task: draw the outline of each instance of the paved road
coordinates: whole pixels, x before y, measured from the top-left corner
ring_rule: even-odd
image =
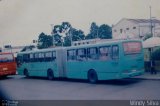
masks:
[[[160,90],[159,92],[160,86],[160,80],[145,80],[131,79],[127,79],[115,81],[116,80],[108,81],[101,81],[97,84],[90,84],[86,81],[82,80],[71,80],[57,79],[53,81],[50,81],[44,78],[26,78],[22,76],[17,75],[15,76],[10,76],[4,79],[0,79],[0,89],[1,93],[5,94],[8,98],[16,100],[115,100],[119,100],[150,99],[156,99],[156,100],[160,98]]]

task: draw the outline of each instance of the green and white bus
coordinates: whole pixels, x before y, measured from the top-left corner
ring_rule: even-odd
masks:
[[[56,77],[68,78],[81,79],[88,79],[91,83],[95,83],[99,80],[107,80],[116,79],[129,78],[135,76],[142,75],[144,72],[144,60],[143,53],[142,44],[140,40],[113,40],[109,41],[100,43],[83,45],[67,47],[43,49],[34,51],[22,52],[18,54],[18,72],[20,75],[33,76],[39,76],[48,77],[48,79],[52,79]]]
[[[62,72],[64,67],[64,62],[63,57],[64,53],[62,48],[51,48],[47,49],[42,49],[29,51],[23,52],[18,53],[17,56],[17,60],[18,74],[23,75],[25,75],[27,77],[31,76],[48,77],[48,79],[52,80],[55,77],[63,77],[66,75],[62,75],[66,72]]]

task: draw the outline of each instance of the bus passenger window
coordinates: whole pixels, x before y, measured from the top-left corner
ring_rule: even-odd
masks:
[[[52,60],[55,61],[56,61],[56,52],[52,52]]]
[[[34,62],[34,54],[30,54],[30,61],[33,62]]]
[[[98,50],[95,46],[94,48],[88,48],[87,54],[88,60],[97,60],[98,58]]]
[[[13,55],[11,54],[1,54],[0,57],[0,62],[13,62],[14,60]]]
[[[39,54],[37,53],[33,54],[35,55],[34,62],[38,62],[39,60]]]
[[[68,50],[67,53],[67,60],[70,61],[76,61],[76,50]]]
[[[39,62],[43,62],[44,60],[44,53],[39,53],[39,60],[38,58]]]
[[[78,49],[77,52],[77,61],[86,61],[86,49]]]
[[[19,67],[23,62],[23,57],[20,55],[18,55],[17,58],[16,62],[17,60],[17,66]]]
[[[23,57],[23,61],[25,62],[29,62],[29,54],[24,54]]]
[[[113,45],[115,46],[112,46],[112,59],[118,59],[119,57],[119,47],[117,45]]]
[[[111,56],[110,52],[111,54],[110,49],[110,47],[100,47],[99,50],[100,54],[100,58],[99,56],[100,60],[110,60],[111,59],[110,55]]]
[[[45,55],[45,61],[52,61],[52,52],[46,52]]]

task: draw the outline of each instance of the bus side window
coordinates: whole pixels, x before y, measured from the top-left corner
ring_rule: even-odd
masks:
[[[77,61],[86,61],[86,49],[78,49],[77,52]]]
[[[39,53],[39,57],[38,61],[40,62],[44,62],[45,58],[44,57],[44,53]]]
[[[35,56],[34,61],[34,62],[38,62],[39,60],[39,53],[35,53],[34,56]]]
[[[97,60],[98,58],[98,49],[95,47],[91,48],[88,48],[87,50],[87,54],[88,60]]]
[[[52,52],[50,51],[48,52],[46,52],[45,55],[45,61],[52,61]]]
[[[104,47],[100,47],[99,49],[100,55],[99,59],[102,60],[110,60],[111,58],[111,51],[110,53],[111,48],[110,50],[111,47],[110,46],[106,47],[108,46]]]
[[[21,56],[17,56],[16,62],[17,60],[17,66],[19,67],[23,62],[23,57]]]
[[[67,53],[67,60],[70,61],[76,61],[76,50],[68,50]]]
[[[34,62],[34,54],[30,54],[30,61],[33,62]]]
[[[56,52],[54,52],[56,51],[52,52],[52,60],[55,61],[56,61]]]
[[[119,49],[118,45],[114,45],[113,47],[112,45],[112,59],[118,59],[119,57]]]
[[[24,54],[23,57],[23,62],[27,62],[25,63],[29,62],[29,54]]]

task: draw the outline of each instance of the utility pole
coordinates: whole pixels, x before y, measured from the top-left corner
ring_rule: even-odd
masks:
[[[55,42],[53,30],[54,25],[52,23],[51,26],[51,33],[53,40],[53,47],[55,47]]]
[[[70,27],[69,33],[71,44],[72,47],[73,38],[72,40],[72,27]]]
[[[152,10],[151,12],[151,5],[150,7],[150,24],[151,36],[153,36],[152,25],[152,12],[151,14]]]

